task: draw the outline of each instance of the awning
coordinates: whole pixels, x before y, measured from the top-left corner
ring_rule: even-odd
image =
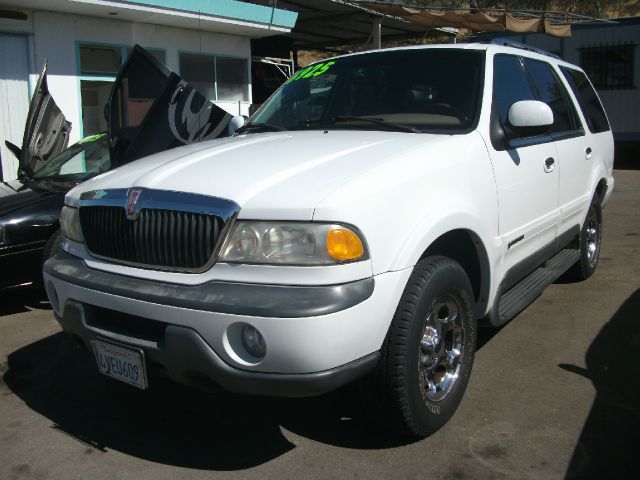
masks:
[[[364,7],[382,14],[400,18],[414,24],[427,28],[465,28],[475,31],[498,32],[508,31],[522,33],[541,32],[558,37],[571,37],[571,25],[553,23],[549,20],[541,17],[533,18],[519,18],[509,13],[504,13],[497,15],[492,15],[482,12],[469,12],[461,13],[454,11],[436,11],[411,8],[398,5],[375,3],[364,3]]]

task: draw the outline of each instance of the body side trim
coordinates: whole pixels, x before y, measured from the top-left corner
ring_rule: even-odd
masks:
[[[375,281],[372,277],[348,283],[324,286],[297,286],[269,285],[215,281],[196,286],[188,286],[127,277],[91,269],[79,258],[62,251],[44,264],[44,272],[63,281],[86,288],[132,299],[189,309],[250,316],[284,318],[295,318],[325,315],[350,308],[368,299],[373,293]]]

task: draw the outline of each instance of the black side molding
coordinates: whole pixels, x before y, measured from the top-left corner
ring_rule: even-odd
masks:
[[[549,259],[566,247],[580,235],[580,226],[576,225],[563,233],[553,241],[529,257],[523,260],[507,271],[501,285],[501,289],[503,292],[511,288]],[[508,243],[509,248],[513,245],[515,241]],[[521,241],[519,237],[516,241]]]
[[[508,249],[512,248],[511,247],[524,239],[524,235],[521,235],[513,240],[511,240],[508,244]]]

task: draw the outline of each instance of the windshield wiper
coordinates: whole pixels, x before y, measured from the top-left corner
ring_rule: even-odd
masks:
[[[356,122],[362,121],[376,124],[392,130],[414,133],[423,133],[422,130],[406,125],[385,121],[384,119],[375,117],[362,117],[356,116],[338,115],[329,120],[309,120],[301,122],[303,125],[308,126],[314,124],[325,124],[330,125],[331,123]]]
[[[269,123],[250,123],[252,124],[247,124],[237,129],[235,133],[238,134],[246,132],[273,131],[284,131],[288,130],[287,128],[277,125]]]

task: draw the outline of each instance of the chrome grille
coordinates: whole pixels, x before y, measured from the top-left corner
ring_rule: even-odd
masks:
[[[86,206],[80,208],[80,219],[84,238],[88,249],[97,256],[121,261],[126,263],[168,269],[202,269],[212,257],[224,223],[220,217],[208,214],[160,209],[141,209],[135,222],[127,219],[126,211],[123,207],[107,206]]]

